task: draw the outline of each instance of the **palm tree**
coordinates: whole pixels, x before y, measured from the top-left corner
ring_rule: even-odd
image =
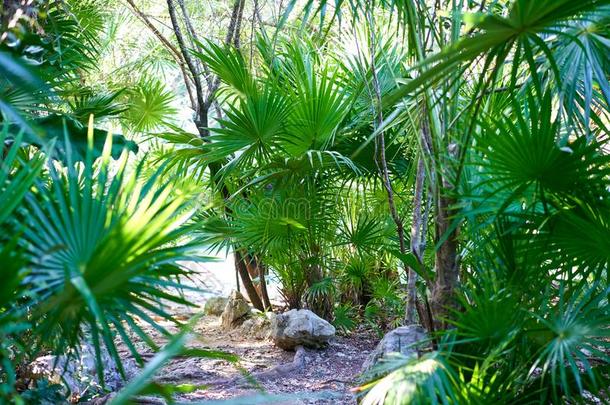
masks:
[[[247,1],[234,1],[226,38],[221,45],[200,39],[182,0],[167,0],[176,45],[157,30],[155,35],[180,67],[196,118],[198,134],[191,134],[165,122],[172,98],[158,83],[141,77],[136,87],[99,94],[73,85],[97,58],[93,23],[90,30],[74,30],[74,19],[53,8],[50,15],[64,32],[49,38],[73,44],[56,66],[45,53],[43,80],[36,80],[29,66],[0,55],[5,96],[0,101],[5,125],[2,181],[1,226],[22,232],[22,240],[1,239],[0,256],[16,264],[7,277],[16,292],[0,290],[0,330],[10,347],[18,346],[9,330],[26,327],[17,321],[29,310],[43,318],[31,324],[37,336],[59,347],[65,342],[73,347],[85,335],[117,357],[112,335],[115,331],[132,348],[125,324],[139,332],[135,317],[147,320],[147,311],[172,319],[157,303],[162,299],[182,301],[161,287],[176,287],[171,278],[186,272],[177,262],[201,243],[236,251],[236,266],[255,307],[270,308],[265,277],[277,276],[289,307],[309,307],[348,331],[360,317],[384,330],[401,323],[422,322],[430,331],[431,349],[419,359],[398,359],[365,386],[364,403],[472,403],[575,402],[608,386],[608,275],[609,247],[607,126],[610,97],[609,0],[414,1],[307,1],[301,27],[294,26],[286,13],[272,30],[261,29],[247,56],[239,33]],[[112,172],[113,137],[104,142],[86,123],[91,113],[121,119],[135,132],[167,129],[157,136],[173,146],[162,155],[163,166],[143,181],[144,162],[128,173],[125,151]],[[196,213],[181,184],[208,184],[216,197]],[[77,20],[87,14],[94,24],[102,14],[88,2],[67,2]],[[33,132],[34,122],[56,142],[29,142],[44,150],[20,149],[23,140]],[[152,21],[129,0],[134,12],[153,30]],[[1,344],[0,360],[6,360],[9,346]],[[351,19],[353,30],[337,23],[343,18]],[[44,158],[60,158],[43,171]],[[141,215],[152,220],[145,228],[136,218]],[[59,116],[43,117],[40,106]],[[218,120],[208,119],[212,106],[218,113]],[[162,187],[160,177],[178,182]],[[287,10],[297,9],[297,0],[290,1]],[[169,218],[184,213],[184,223]],[[2,380],[15,380],[10,370]],[[307,18],[318,14],[319,25]],[[10,48],[15,56],[26,50]]]
[[[601,253],[602,244],[592,240],[605,236],[604,202],[607,198],[606,126],[608,114],[608,2],[528,1],[503,2],[349,2],[353,19],[371,23],[371,8],[390,8],[397,11],[411,57],[409,76],[384,102],[398,111],[384,122],[388,127],[400,122],[411,133],[421,134],[413,139],[425,164],[425,187],[432,196],[435,227],[435,260],[409,264],[423,278],[428,287],[436,328],[452,327],[436,336],[438,351],[417,361],[413,361],[378,382],[367,396],[368,403],[508,402],[526,399],[557,401],[604,387],[603,369],[592,365],[592,358],[607,365],[608,355],[588,345],[605,345],[608,312],[602,303],[607,295],[607,255]],[[326,1],[318,8],[323,18]],[[421,212],[413,212],[415,225]],[[424,257],[413,250],[416,260]]]
[[[142,321],[167,337],[171,334],[153,318],[158,317],[181,324],[164,310],[162,301],[189,305],[178,291],[183,288],[180,279],[190,273],[182,264],[184,260],[206,260],[198,251],[200,246],[189,239],[196,194],[186,184],[160,182],[161,167],[147,179],[143,179],[144,159],[132,168],[130,150],[137,150],[135,143],[94,127],[95,117],[130,119],[125,113],[128,108],[118,100],[124,90],[102,95],[82,87],[83,73],[91,70],[97,56],[97,36],[101,30],[99,18],[103,13],[95,2],[53,2],[44,13],[27,15],[35,29],[44,28],[44,35],[32,35],[24,26],[23,41],[2,42],[1,66],[2,122],[0,164],[0,225],[2,232],[0,239],[3,285],[0,294],[0,363],[0,401],[24,401],[16,390],[17,370],[44,351],[78,357],[81,342],[89,341],[95,349],[97,370],[103,387],[102,350],[106,350],[123,374],[115,337],[120,339],[139,363],[144,363],[134,344],[134,335],[155,350],[159,349],[142,327]],[[155,118],[141,110],[137,121],[143,131],[156,125],[163,115],[157,111]],[[154,93],[165,103],[167,97],[158,86],[149,86],[138,93],[145,99]],[[42,53],[40,63],[33,67],[24,56],[34,50]],[[42,47],[29,47],[29,41],[40,42]]]

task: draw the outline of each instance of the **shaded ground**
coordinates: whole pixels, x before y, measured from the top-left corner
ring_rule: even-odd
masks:
[[[317,404],[351,404],[356,402],[349,390],[353,386],[354,380],[369,352],[374,348],[375,340],[368,334],[357,333],[350,337],[338,337],[324,350],[306,350],[305,367],[297,372],[287,376],[266,379],[261,382],[261,388],[270,394],[319,393],[331,390],[334,394],[333,398],[312,400],[291,398],[290,403]],[[205,318],[197,329],[203,341],[209,347],[236,354],[240,357],[239,366],[252,373],[270,370],[277,365],[291,362],[295,353],[276,348],[269,340],[258,340],[233,332],[229,334],[219,331],[216,318]],[[238,375],[239,371],[227,361],[196,359],[190,359],[186,361],[175,361],[167,367],[163,381],[168,382],[179,377],[181,382],[198,383]],[[260,392],[253,387],[229,385],[200,391],[184,396],[187,400],[216,399],[223,399],[237,396],[250,395]]]
[[[228,384],[203,388],[176,398],[182,402],[194,402],[206,400],[218,400],[255,395],[263,392],[290,396],[274,403],[289,404],[356,404],[355,398],[350,390],[357,384],[356,379],[366,358],[376,345],[378,338],[368,331],[357,331],[348,337],[338,336],[325,349],[317,350],[306,349],[305,366],[292,374],[263,379],[258,386],[244,382],[240,384]],[[218,317],[206,316],[198,322],[189,346],[201,348],[214,349],[238,355],[241,361],[236,365],[223,360],[200,358],[182,358],[174,359],[157,374],[156,381],[164,383],[204,386],[207,382],[228,379],[241,375],[240,369],[252,373],[258,373],[270,370],[280,364],[291,363],[295,354],[275,347],[270,339],[258,339],[253,336],[247,336],[239,329],[228,331],[222,330]],[[185,320],[203,311],[203,304],[210,294],[189,294],[188,299],[199,306],[197,308],[171,307],[166,309],[175,315],[178,319]],[[157,344],[162,345],[166,342],[160,335],[148,327],[147,331],[153,336]],[[144,344],[138,346],[146,359],[154,355]],[[121,351],[121,356],[126,360],[130,358],[128,350],[124,346]],[[244,399],[243,404],[254,403],[251,399]],[[171,325],[166,325],[167,329],[172,329]]]
[[[354,333],[348,337],[337,336],[326,349],[316,350],[306,349],[305,367],[291,375],[264,379],[259,387],[246,383],[215,386],[198,390],[192,393],[182,395],[178,399],[183,402],[230,398],[254,395],[264,392],[271,394],[300,394],[278,403],[303,404],[356,404],[354,397],[350,390],[357,384],[355,380],[365,359],[375,346],[377,339],[369,332],[363,331]],[[194,337],[188,346],[195,347],[217,349],[238,355],[240,360],[237,366],[223,360],[199,358],[179,358],[173,360],[157,374],[156,381],[164,383],[204,385],[208,382],[240,376],[240,368],[251,373],[256,373],[270,370],[277,365],[291,362],[295,353],[276,348],[270,340],[242,336],[239,329],[229,332],[222,331],[217,317],[204,317],[196,327]],[[130,357],[127,350],[121,350],[121,354],[126,360]],[[145,351],[144,358],[152,357],[153,353]],[[160,344],[165,343],[157,336],[156,341]],[[312,393],[318,396],[312,397]]]

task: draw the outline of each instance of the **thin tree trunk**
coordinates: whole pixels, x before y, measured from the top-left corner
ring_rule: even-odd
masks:
[[[258,269],[258,274],[260,282],[261,290],[261,294],[264,306],[267,311],[272,309],[268,293],[267,285],[266,280],[266,269],[264,265],[255,257],[255,264]]]
[[[235,24],[235,29],[233,41],[233,45],[238,49],[240,48],[240,40],[241,26],[243,17],[243,13],[245,5],[245,0],[239,0],[239,8],[237,20]]]
[[[252,68],[254,57],[254,33],[256,28],[257,18],[259,6],[258,0],[254,0],[252,17],[251,21],[250,40],[250,45],[249,43],[250,51],[250,59],[249,64],[251,70]]]
[[[214,94],[219,84],[207,65],[196,59],[197,63],[197,66],[202,74],[207,86],[207,93],[206,100],[203,107],[206,116],[209,117],[209,109],[212,105],[217,111],[219,119],[222,114],[221,108]],[[200,46],[201,42],[191,22],[184,0],[178,0],[183,16],[186,28],[190,38],[191,46],[199,52],[203,54],[204,50]],[[205,119],[209,121],[209,118]]]
[[[257,293],[262,300],[265,310],[270,309],[271,306],[269,300],[266,287],[265,278],[265,269],[263,265],[259,262],[256,256],[250,253],[248,253],[244,256],[246,267],[251,278],[258,278],[258,284],[254,284],[256,289]]]
[[[241,27],[241,21],[243,10],[245,0],[235,0],[229,25],[225,41],[226,44],[234,44],[239,49],[239,40],[238,40],[240,33],[239,31]]]
[[[240,275],[243,284],[247,294],[254,308],[264,312],[265,309],[263,304],[250,277],[246,263],[246,258],[247,254],[239,250],[234,251],[235,265]]]
[[[434,195],[436,225],[435,230],[435,241],[440,244],[435,256],[436,277],[430,288],[432,292],[430,305],[434,318],[434,328],[445,327],[443,319],[447,319],[448,308],[455,306],[455,289],[458,283],[458,257],[457,228],[452,230],[452,208],[455,204],[455,200],[451,196],[452,188],[446,173],[442,172],[443,167],[449,167],[452,161],[441,162],[438,143],[433,142],[432,137],[435,137],[435,141],[440,141],[441,135],[439,125],[432,120],[433,111],[432,107],[433,103],[430,90],[425,88],[424,93],[426,104],[425,118],[431,117],[429,123],[432,129],[429,139],[424,139],[424,146],[427,150],[430,161],[429,179]],[[409,9],[409,19],[412,23],[412,29],[419,34],[414,36],[414,42],[417,58],[417,63],[421,63],[426,58],[426,38],[420,37],[421,33],[426,31],[423,23],[418,18],[414,10]],[[417,7],[425,6],[425,2],[415,2]],[[440,4],[435,3],[435,13]],[[442,166],[443,162],[448,166]]]
[[[231,42],[238,50],[240,44],[238,39],[240,35],[241,23],[243,16],[243,9],[245,0],[235,0],[230,22],[225,39],[225,44],[230,46]],[[209,121],[209,109],[216,101],[215,93],[220,85],[220,79],[217,77],[212,77],[211,74],[207,74],[206,79],[208,86],[208,91],[207,96],[200,109],[200,121],[205,124],[201,126],[207,135],[208,131],[207,129]]]
[[[241,279],[242,283],[251,302],[255,308],[261,311],[265,311],[265,307],[262,302],[258,292],[251,278],[249,268],[250,258],[249,254],[233,245],[234,249],[234,258],[236,271]],[[225,184],[220,184],[220,192],[224,200],[227,201],[230,194]],[[225,204],[223,209],[226,216],[230,218],[234,214],[231,208]],[[216,167],[214,168],[210,168],[211,173],[215,173],[220,168]],[[237,280],[237,287],[239,291],[239,280]]]
[[[197,103],[195,124],[196,124],[200,134],[207,134],[208,121],[207,118],[207,112],[203,111],[204,102],[203,89],[199,73],[196,65],[187,47],[178,18],[173,0],[167,0],[169,14],[177,41],[184,60],[191,74],[194,83]]]
[[[140,11],[132,0],[126,0],[129,5],[136,16],[140,19],[168,50],[177,63],[183,77],[191,105],[195,111],[196,109],[196,97],[193,93],[193,88],[192,78],[187,73],[185,69],[185,62],[182,55],[174,45],[166,38],[161,33],[144,13]]]
[[[404,225],[397,211],[394,198],[394,193],[389,175],[385,150],[385,138],[383,130],[379,130],[383,123],[382,99],[381,95],[380,86],[377,74],[375,60],[375,43],[374,22],[371,8],[369,8],[370,46],[371,59],[370,65],[372,76],[372,84],[375,100],[374,106],[375,120],[374,128],[379,131],[377,138],[379,149],[379,160],[378,165],[382,179],[383,184],[387,194],[388,204],[391,216],[396,226],[400,252],[405,255],[406,249],[404,237]]]
[[[418,159],[418,163],[417,167],[413,205],[413,219],[411,227],[411,240],[410,245],[411,251],[415,256],[419,263],[423,263],[422,256],[423,251],[421,242],[422,240],[423,223],[422,218],[422,204],[425,172],[424,157],[420,155]],[[416,304],[417,300],[416,283],[418,276],[414,269],[409,268],[408,274],[407,297],[407,304],[405,320],[405,324],[408,325],[416,323]]]

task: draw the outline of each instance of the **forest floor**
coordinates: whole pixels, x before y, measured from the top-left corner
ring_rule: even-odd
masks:
[[[376,338],[366,331],[346,337],[337,336],[326,349],[316,350],[306,349],[305,366],[293,373],[264,379],[258,383],[259,387],[249,384],[231,384],[214,386],[183,395],[178,399],[184,402],[242,397],[244,405],[252,403],[250,397],[263,393],[278,395],[278,403],[295,404],[355,404],[354,396],[350,391],[357,383],[356,378],[366,357],[375,346]],[[258,339],[241,335],[239,329],[229,332],[221,330],[217,317],[204,317],[195,329],[195,337],[189,346],[215,349],[235,354],[240,358],[237,366],[223,360],[193,358],[172,360],[159,374],[157,381],[164,383],[204,385],[208,382],[240,376],[239,367],[253,375],[270,370],[278,365],[292,362],[295,353],[276,348],[269,339]],[[282,400],[284,393],[288,395]]]
[[[180,402],[194,402],[233,399],[230,403],[249,404],[356,404],[353,388],[359,384],[357,380],[363,363],[380,339],[370,330],[356,330],[348,336],[337,335],[325,349],[305,349],[304,366],[286,375],[268,376],[254,383],[245,379],[237,383],[230,379],[242,376],[244,370],[255,377],[280,365],[291,363],[296,353],[277,348],[271,340],[246,335],[240,328],[227,331],[221,327],[219,316],[204,316],[198,322],[193,331],[188,347],[212,349],[234,354],[240,358],[236,365],[224,360],[201,358],[178,358],[171,361],[157,373],[155,381],[166,384],[192,384],[202,388],[186,394],[181,394],[175,399]],[[169,309],[177,319],[184,321],[203,311],[204,302],[209,296],[190,293],[188,299],[197,306],[188,308],[178,306]],[[160,346],[167,341],[157,332],[148,327],[148,332]],[[138,345],[144,359],[150,359],[155,354],[142,343]],[[127,347],[120,349],[121,356],[128,362],[132,360]],[[215,381],[227,381],[227,384],[208,384]],[[171,325],[162,325],[175,331]],[[161,403],[150,399],[149,403]]]

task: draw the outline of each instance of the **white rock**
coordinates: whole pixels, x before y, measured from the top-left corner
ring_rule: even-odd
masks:
[[[335,327],[309,310],[302,309],[298,310],[294,309],[281,314],[276,315],[272,320],[272,338],[277,346],[287,350],[291,350],[300,345],[310,347],[323,347],[335,334]]]

